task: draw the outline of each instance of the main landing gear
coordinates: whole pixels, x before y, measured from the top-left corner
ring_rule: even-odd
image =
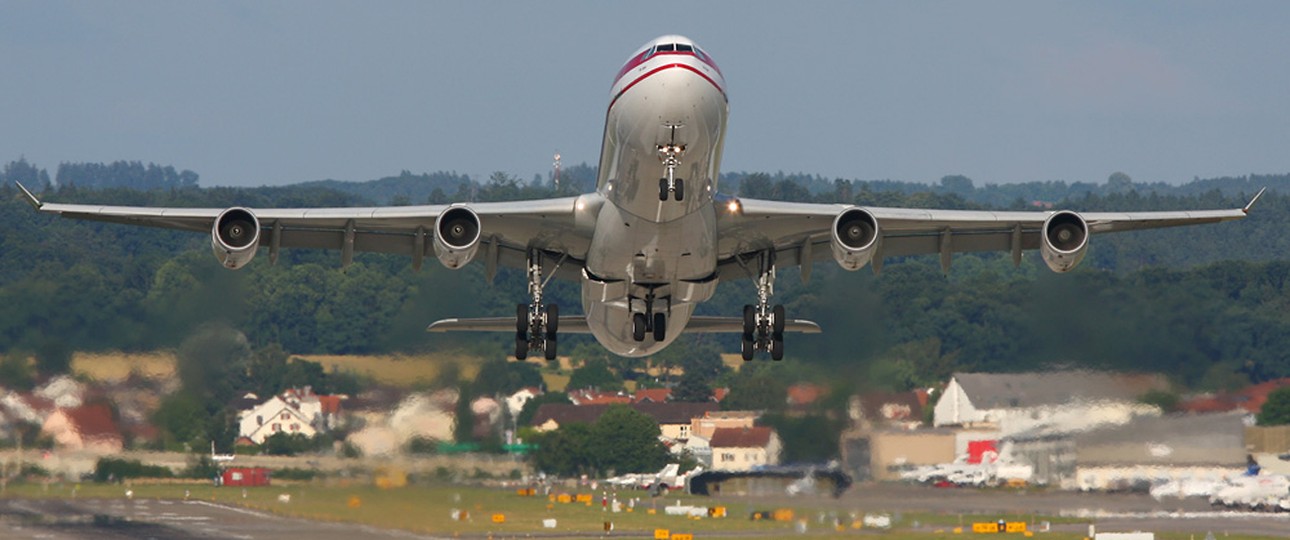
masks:
[[[528,286],[531,302],[527,304],[517,304],[515,348],[515,357],[519,360],[526,359],[530,351],[542,350],[546,360],[550,361],[556,359],[559,318],[558,305],[553,303],[542,306],[542,291],[551,277],[542,278],[541,253],[529,254],[528,269]],[[558,268],[566,258],[562,256],[554,267]]]
[[[678,202],[684,200],[684,179],[675,176],[676,168],[681,165],[680,158],[686,148],[684,144],[677,144],[675,140],[675,132],[682,125],[668,125],[671,131],[671,135],[669,143],[657,146],[658,153],[666,172],[666,176],[659,179],[659,201],[665,201],[669,200],[669,195],[673,195]]]
[[[755,281],[757,289],[757,305],[744,305],[743,318],[743,330],[741,342],[741,355],[743,360],[750,361],[757,351],[768,351],[773,361],[782,360],[784,353],[783,336],[787,319],[785,309],[782,305],[770,306],[769,301],[772,294],[775,270],[772,263],[764,262],[760,267]]]
[[[642,300],[645,311],[633,313],[633,340],[639,342],[644,341],[647,333],[651,333],[655,342],[663,342],[666,338],[666,314],[661,311],[655,311],[655,305],[656,297],[652,288],[644,298],[629,299],[629,304]]]

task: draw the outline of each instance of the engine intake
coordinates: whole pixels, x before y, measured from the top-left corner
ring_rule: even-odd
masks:
[[[440,214],[435,223],[434,247],[436,255],[445,267],[453,269],[461,268],[472,260],[479,247],[481,235],[481,226],[477,213],[465,206],[452,206]]]
[[[865,209],[853,207],[843,211],[835,218],[832,229],[832,250],[835,260],[845,269],[853,271],[862,268],[871,261],[877,250],[880,238],[880,230],[876,217]]]
[[[212,248],[215,255],[222,265],[230,269],[240,269],[251,261],[256,253],[260,236],[260,223],[250,209],[238,207],[234,207],[223,211],[216,217],[212,230]]]
[[[1044,261],[1053,272],[1067,272],[1073,269],[1082,261],[1088,246],[1088,227],[1086,221],[1077,213],[1070,211],[1059,211],[1049,216],[1042,226],[1040,250]]]

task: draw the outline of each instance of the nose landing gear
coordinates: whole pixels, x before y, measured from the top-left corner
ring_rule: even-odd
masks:
[[[684,179],[675,176],[676,169],[681,165],[680,157],[684,153],[686,145],[676,143],[675,136],[676,130],[683,125],[668,124],[671,134],[669,143],[656,146],[667,175],[659,179],[659,201],[668,201],[669,195],[673,195],[678,202],[684,200]]]
[[[635,312],[632,317],[633,327],[633,339],[638,342],[644,341],[647,333],[651,333],[655,342],[663,342],[666,338],[666,315],[663,311],[654,312],[654,303],[656,298],[652,289],[643,300],[646,309],[642,312]]]

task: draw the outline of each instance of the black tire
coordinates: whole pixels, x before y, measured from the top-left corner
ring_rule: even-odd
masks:
[[[755,334],[756,328],[756,310],[754,306],[745,304],[743,314],[743,333],[750,336]]]
[[[653,337],[656,342],[661,342],[665,340],[666,336],[666,318],[664,313],[655,313],[653,317],[653,329],[652,327]]]
[[[522,361],[527,358],[528,350],[528,342],[526,338],[519,335],[517,335],[515,339],[515,356],[517,360]]]
[[[666,178],[660,178],[659,183],[659,200],[664,201],[668,200],[669,191],[668,190],[668,183]]]
[[[754,354],[754,343],[751,335],[746,333],[742,335],[741,346],[741,356],[744,361],[752,361]]]
[[[548,340],[554,341],[558,331],[559,321],[559,309],[557,304],[552,303],[547,305],[546,313],[547,317],[546,324],[546,336]]]
[[[647,325],[645,315],[641,313],[635,313],[633,316],[633,339],[638,342],[644,341]]]
[[[772,360],[779,361],[783,359],[784,353],[784,344],[782,339],[773,339],[770,343],[770,352]]]
[[[526,336],[529,330],[529,322],[528,320],[529,312],[527,304],[517,304],[517,317],[516,330],[517,334],[522,334]]]
[[[684,180],[679,178],[675,179],[674,193],[676,202],[682,201],[684,198]]]
[[[781,340],[785,329],[786,319],[786,311],[783,305],[775,305],[772,309],[773,322],[772,327],[772,336],[775,336],[775,339]]]
[[[548,362],[556,359],[557,353],[557,339],[553,336],[551,336],[546,339],[544,346],[544,357]]]

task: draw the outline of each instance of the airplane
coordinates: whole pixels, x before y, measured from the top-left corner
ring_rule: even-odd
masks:
[[[517,304],[515,316],[441,320],[430,325],[427,331],[514,331],[516,357],[523,360],[531,350],[555,359],[559,333],[588,333],[615,355],[639,357],[657,353],[684,332],[741,333],[741,355],[747,361],[760,351],[782,360],[785,333],[822,331],[815,322],[788,318],[783,306],[770,303],[777,269],[798,266],[803,281],[809,280],[812,263],[831,259],[852,272],[870,264],[877,273],[886,258],[937,253],[946,272],[956,252],[1008,251],[1017,265],[1024,250],[1039,250],[1048,268],[1065,273],[1081,263],[1091,234],[1219,222],[1245,218],[1258,194],[1244,208],[1200,211],[1078,213],[1070,210],[1017,212],[910,209],[782,202],[739,197],[717,192],[729,109],[727,84],[713,57],[690,38],[669,34],[649,41],[628,58],[611,85],[595,192],[579,196],[529,201],[362,208],[157,208],[45,203],[19,185],[27,201],[40,211],[71,218],[209,232],[215,257],[228,269],[244,268],[264,245],[273,264],[282,248],[340,249],[342,265],[348,265],[357,251],[408,255],[417,270],[428,253],[449,269],[458,269],[479,258],[490,282],[500,264],[527,272],[528,303]],[[694,316],[696,306],[712,297],[720,281],[750,278],[756,298],[736,317]],[[561,315],[557,304],[543,304],[543,288],[554,276],[580,281],[583,315]]]

